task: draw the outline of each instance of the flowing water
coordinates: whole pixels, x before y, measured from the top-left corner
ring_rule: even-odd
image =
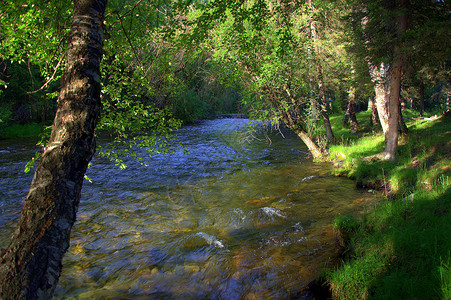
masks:
[[[177,133],[185,148],[166,155],[156,155],[146,159],[148,168],[130,161],[126,170],[120,170],[103,159],[95,158],[88,174],[92,182],[85,181],[76,224],[72,232],[71,246],[64,259],[62,275],[54,298],[121,299],[273,299],[301,297],[305,286],[316,276],[319,269],[326,266],[336,259],[336,248],[331,224],[335,215],[357,213],[364,202],[373,197],[369,193],[357,190],[352,180],[330,176],[330,165],[312,162],[307,156],[307,150],[296,136],[284,131],[285,138],[278,132],[270,133],[271,143],[262,134],[253,133],[260,138],[245,142],[248,119],[219,119],[181,128]],[[25,163],[36,149],[31,141],[0,141],[0,246],[5,247],[24,200],[31,177],[22,172]]]

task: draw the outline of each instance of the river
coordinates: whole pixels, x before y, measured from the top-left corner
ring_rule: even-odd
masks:
[[[337,259],[336,248],[331,224],[336,215],[357,213],[362,209],[362,204],[373,197],[370,193],[356,189],[353,180],[330,176],[331,166],[325,163],[313,163],[299,138],[287,131],[269,133],[270,143],[262,132],[254,132],[256,139],[247,139],[247,119],[216,119],[178,129],[177,134],[184,147],[171,154],[158,154],[146,159],[147,168],[129,160],[127,169],[121,170],[104,159],[95,157],[87,173],[91,180],[84,183],[76,224],[73,229],[70,248],[63,261],[63,271],[55,295],[55,299],[207,299],[278,299],[302,297],[306,285],[317,276],[318,271]],[[36,149],[31,140],[0,140],[0,246],[5,247],[26,195],[32,175],[23,173],[23,167]]]

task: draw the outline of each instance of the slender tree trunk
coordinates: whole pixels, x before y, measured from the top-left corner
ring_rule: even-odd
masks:
[[[351,87],[352,91],[350,92],[349,99],[348,107],[349,109],[349,114],[350,118],[351,128],[352,133],[355,133],[359,131],[359,127],[358,122],[356,117],[355,100],[355,88],[353,87]]]
[[[401,103],[399,103],[398,108],[399,108],[398,113],[399,129],[400,133],[404,134],[408,134],[408,128],[404,121],[402,113],[402,108]]]
[[[370,126],[372,127],[376,126],[379,122],[379,119],[376,106],[375,105],[374,101],[371,97],[368,102],[368,110],[371,110],[370,122]]]
[[[319,72],[318,77],[319,98],[319,102],[321,111],[321,114],[325,128],[326,132],[327,139],[330,143],[334,143],[335,142],[335,138],[332,130],[330,121],[328,113],[327,106],[324,89],[324,83],[322,75],[322,68],[320,64],[318,63]]]
[[[107,0],[74,0],[74,11],[68,48],[67,64],[58,101],[58,107],[53,126],[52,134],[39,162],[17,226],[6,249],[2,251],[0,269],[0,299],[51,299],[61,273],[63,256],[69,246],[71,229],[75,221],[78,207],[83,179],[87,166],[95,151],[94,131],[100,112],[100,66],[103,44],[103,20]]]
[[[355,94],[356,90],[354,86],[349,87],[348,96],[348,104],[347,111],[345,115],[346,117],[347,115],[349,119],[351,124],[351,129],[352,133],[356,133],[359,129],[359,128],[356,116],[355,107]],[[354,82],[354,77],[355,71],[353,68],[351,72],[352,74],[352,79]],[[344,124],[345,126],[345,122],[343,122]]]
[[[308,45],[308,61],[309,81],[309,93],[311,105],[311,117],[314,121],[318,119],[318,101],[314,98],[313,81],[313,77],[312,58],[312,54],[311,45]]]
[[[282,120],[285,124],[288,127],[301,138],[301,139],[307,147],[314,158],[319,158],[323,156],[323,154],[321,150],[311,138],[308,133],[304,130],[303,130],[301,126],[295,122],[288,112],[280,110],[279,112]]]
[[[422,80],[421,81],[419,85],[419,99],[420,113],[420,117],[424,117],[424,84]]]
[[[327,108],[325,93],[323,75],[323,69],[321,64],[318,58],[314,59],[318,72],[317,80],[318,82],[318,100],[321,111],[321,114],[325,128],[326,132],[327,140],[332,143],[335,143],[335,138],[331,126],[328,113]],[[317,44],[319,39],[317,33],[314,21],[310,20],[310,28],[314,46],[315,46],[315,54],[318,55],[318,49]],[[313,13],[316,9],[314,5],[313,0],[308,0],[308,3]]]
[[[288,103],[283,104],[283,96],[282,98],[278,96],[276,91],[270,86],[264,86],[263,91],[267,96],[267,98],[272,106],[275,108],[279,118],[291,130],[298,135],[307,147],[314,158],[319,158],[323,156],[323,152],[321,148],[317,146],[310,136],[303,128],[302,123],[299,122],[302,118],[300,107],[299,108],[300,103],[296,100],[294,96],[287,85],[284,89],[284,94],[286,93],[292,105],[292,109],[287,109]]]
[[[321,158],[323,155],[320,149],[311,138],[305,131],[300,129],[300,128],[293,129],[293,130],[301,139],[308,148],[310,152],[315,159],[317,158]]]
[[[449,95],[450,97],[449,89],[447,93],[446,106],[446,112],[449,112],[450,110],[450,100]]]
[[[402,46],[399,41],[395,46],[394,51],[394,60],[391,69],[391,77],[390,94],[388,110],[389,114],[389,125],[385,136],[386,146],[385,150],[382,153],[382,158],[388,160],[394,160],[396,157],[398,142],[399,108],[399,99],[400,95],[403,60]],[[407,12],[404,11],[398,18],[398,40],[405,31],[407,27]],[[398,0],[399,6],[402,9],[406,9],[408,4],[408,0]]]

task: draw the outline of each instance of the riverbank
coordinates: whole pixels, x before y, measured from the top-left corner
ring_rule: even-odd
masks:
[[[358,220],[347,216],[339,216],[335,219],[334,226],[340,238],[346,245],[343,254],[343,263],[335,270],[325,271],[323,275],[334,299],[451,299],[450,251],[451,247],[451,183],[450,179],[451,137],[451,118],[443,116],[439,118],[425,119],[417,117],[414,112],[406,111],[403,114],[409,129],[408,135],[401,136],[399,142],[399,156],[395,162],[369,161],[364,158],[382,151],[384,147],[384,135],[380,132],[371,133],[369,125],[369,112],[362,112],[357,117],[363,130],[355,136],[341,125],[342,115],[332,116],[332,121],[337,137],[341,140],[341,144],[330,148],[328,160],[334,161],[334,174],[355,179],[358,186],[370,190],[380,190],[383,195],[378,203]]]
[[[25,138],[26,137],[34,137],[38,139],[43,129],[43,125],[40,123],[27,123],[25,124],[15,124],[5,127],[4,128],[0,130],[0,139]]]

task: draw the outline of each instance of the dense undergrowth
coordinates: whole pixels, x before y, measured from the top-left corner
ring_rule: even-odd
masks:
[[[400,137],[397,161],[391,162],[365,160],[364,158],[384,150],[384,138],[381,132],[372,132],[369,126],[369,112],[363,112],[357,115],[362,131],[355,135],[341,125],[343,114],[331,117],[336,135],[341,141],[340,145],[330,147],[328,159],[335,162],[334,173],[355,179],[362,188],[381,190],[382,199],[358,220],[348,216],[338,216],[333,224],[347,245],[341,266],[332,271],[327,271],[325,276],[334,299],[451,299],[451,272],[450,268],[451,234],[451,182],[450,178],[451,138],[451,118],[443,116],[435,120],[418,118],[412,110],[403,112],[409,133]]]

